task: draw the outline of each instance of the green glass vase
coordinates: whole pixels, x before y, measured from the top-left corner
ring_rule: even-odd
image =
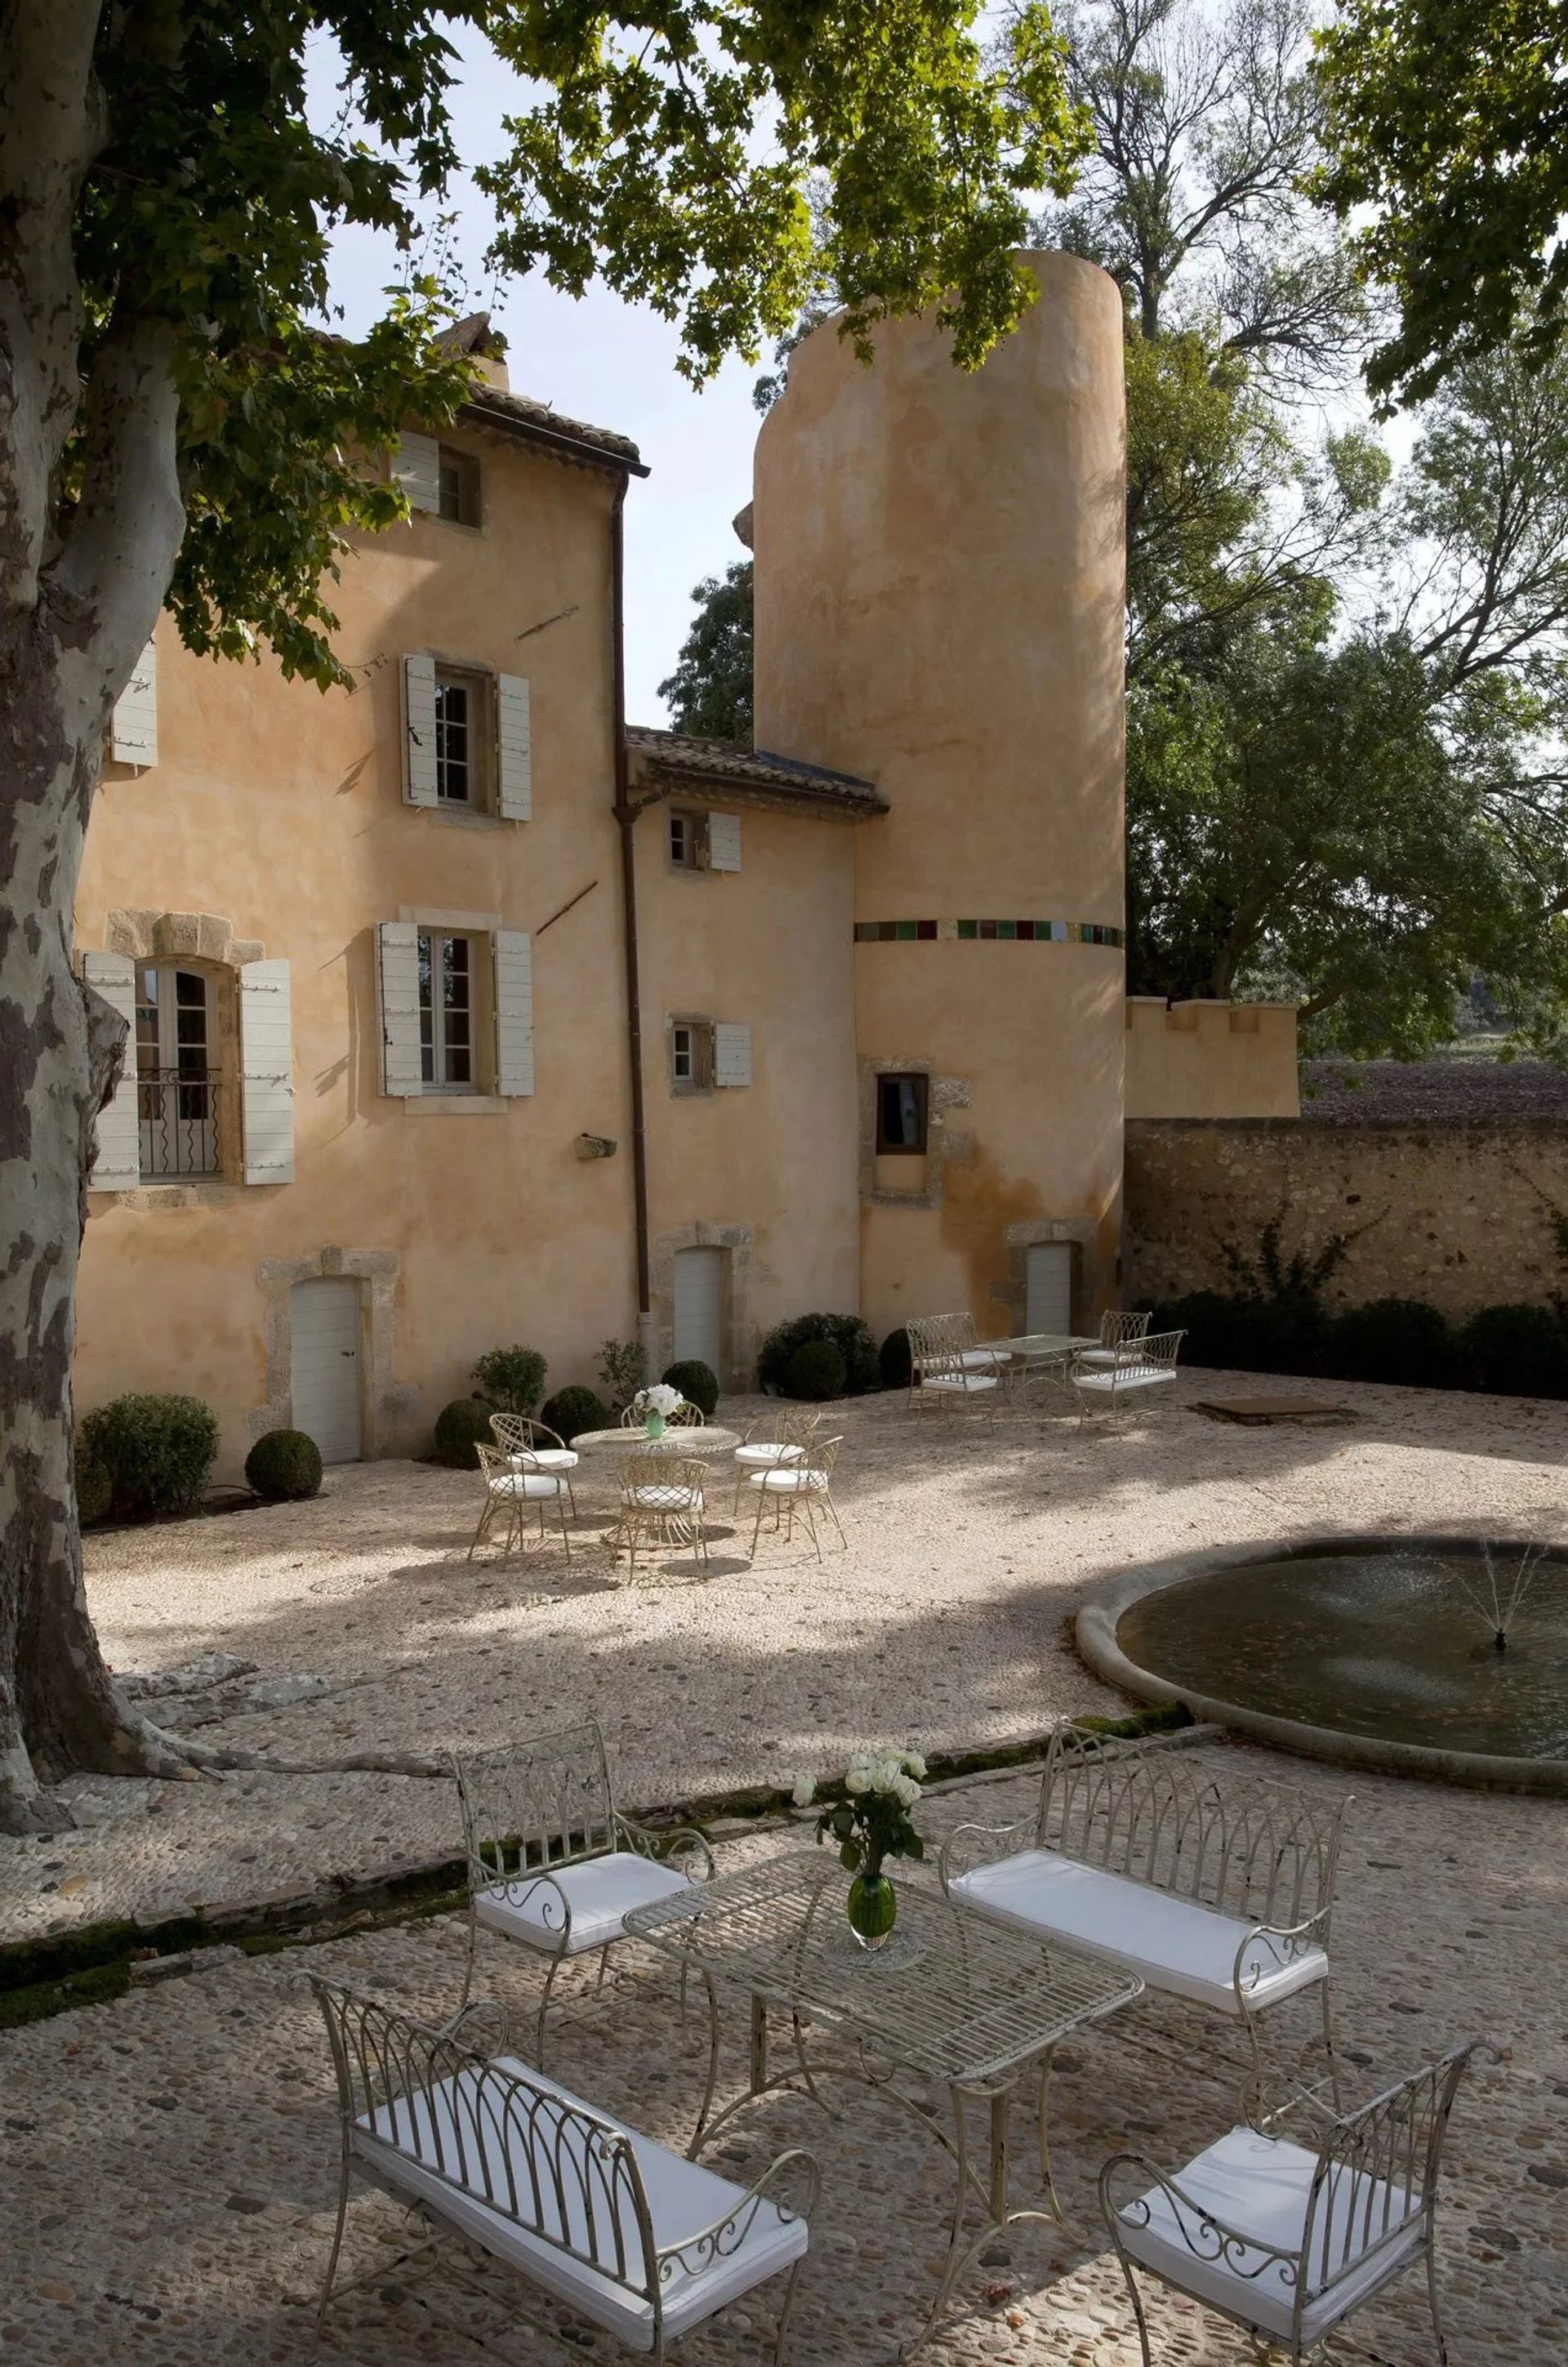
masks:
[[[651,1440],[658,1440],[663,1436],[666,1426],[666,1417],[661,1413],[650,1410],[645,1417],[645,1433]]]
[[[851,1886],[846,1909],[852,1931],[860,1946],[871,1953],[881,1949],[891,1936],[897,1919],[897,1898],[893,1885],[886,1876],[880,1873],[858,1874]]]

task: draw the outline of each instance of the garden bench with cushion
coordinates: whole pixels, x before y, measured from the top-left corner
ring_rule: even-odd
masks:
[[[1050,1738],[1037,1816],[1008,1828],[959,1827],[940,1853],[939,1873],[945,1891],[979,1914],[1115,1963],[1140,1976],[1147,1988],[1241,2023],[1250,2043],[1255,2073],[1261,2075],[1258,2019],[1295,1995],[1317,1991],[1325,2048],[1333,2066],[1328,1943],[1345,1800],[1324,1806],[1304,1793],[1251,1779],[1221,1784],[1172,1747],[1111,1741],[1065,1725]]]
[[[512,2054],[478,2052],[475,2042],[488,2019],[505,2044],[502,2009],[476,2003],[438,2031],[343,1986],[312,1975],[310,1983],[324,2014],[337,2077],[341,2137],[338,2220],[318,2317],[321,2322],[335,2288],[352,2177],[358,2175],[418,2210],[442,2232],[453,2233],[631,2349],[662,2361],[666,2346],[769,2279],[786,2276],[774,2353],[780,2359],[818,2184],[815,2161],[801,2151],[781,2155],[750,2189],[676,2154],[610,2113],[591,2106]]]
[[[1174,1384],[1179,1353],[1185,1331],[1129,1338],[1119,1344],[1079,1352],[1074,1359],[1069,1376],[1078,1398],[1080,1414],[1086,1418],[1091,1410],[1108,1406],[1113,1418],[1125,1404],[1140,1397],[1159,1392]]]

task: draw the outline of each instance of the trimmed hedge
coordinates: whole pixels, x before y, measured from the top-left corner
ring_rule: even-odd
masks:
[[[907,1329],[900,1327],[888,1334],[882,1343],[879,1352],[879,1367],[884,1387],[888,1389],[908,1388],[912,1375],[912,1359]]]
[[[1452,1326],[1441,1311],[1417,1299],[1389,1297],[1351,1308],[1337,1317],[1330,1327],[1324,1368],[1337,1377],[1369,1380],[1411,1387],[1446,1387],[1453,1386],[1459,1372],[1458,1345]]]
[[[531,1415],[543,1394],[547,1365],[542,1353],[525,1345],[492,1349],[480,1356],[472,1369],[472,1376],[479,1383],[479,1392],[498,1410],[522,1416]]]
[[[495,1409],[484,1399],[470,1397],[450,1402],[438,1414],[434,1427],[434,1459],[450,1467],[471,1470],[478,1467],[477,1444],[493,1445],[495,1437],[491,1427],[491,1415]]]
[[[1459,1357],[1472,1387],[1496,1393],[1552,1398],[1568,1397],[1568,1326],[1562,1307],[1514,1304],[1484,1308],[1470,1319],[1460,1334]]]
[[[845,1366],[842,1393],[858,1394],[878,1390],[883,1383],[875,1340],[861,1318],[813,1312],[782,1322],[766,1335],[759,1353],[759,1385],[763,1391],[789,1395],[795,1394],[789,1384],[790,1365],[797,1350],[809,1342],[827,1341],[838,1350]]]
[[[102,1459],[78,1444],[74,1457],[74,1487],[79,1525],[85,1527],[107,1516],[112,1501],[112,1480],[108,1468]]]
[[[801,1342],[790,1358],[786,1378],[786,1395],[807,1401],[822,1401],[838,1397],[845,1392],[847,1371],[844,1356],[833,1340],[819,1338]]]
[[[1256,1293],[1200,1291],[1156,1308],[1151,1329],[1186,1331],[1182,1361],[1197,1366],[1546,1398],[1568,1398],[1568,1302],[1506,1305],[1482,1309],[1457,1330],[1440,1311],[1422,1300],[1389,1297],[1333,1313],[1309,1294],[1270,1299]]]
[[[615,1419],[610,1409],[593,1390],[584,1386],[571,1385],[559,1390],[543,1405],[539,1419],[569,1445],[580,1432],[611,1427]]]
[[[707,1417],[712,1417],[719,1398],[719,1379],[703,1360],[692,1359],[674,1363],[665,1369],[662,1377],[664,1383],[678,1389],[688,1401],[697,1407]]]
[[[219,1446],[219,1424],[211,1410],[202,1400],[187,1395],[130,1393],[90,1411],[82,1420],[79,1433],[83,1455],[102,1464],[109,1475],[113,1508],[132,1514],[179,1513],[192,1509],[200,1500]]]
[[[282,1428],[263,1434],[252,1447],[244,1466],[245,1478],[257,1494],[273,1501],[298,1501],[315,1496],[321,1486],[323,1466],[319,1448],[309,1435],[296,1430]]]

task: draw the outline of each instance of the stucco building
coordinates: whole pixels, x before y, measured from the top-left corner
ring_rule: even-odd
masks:
[[[76,935],[85,971],[132,1025],[135,1060],[101,1122],[81,1278],[77,1387],[83,1405],[131,1387],[191,1389],[219,1411],[228,1471],[261,1430],[293,1421],[336,1458],[418,1449],[484,1348],[523,1339],[547,1353],[553,1384],[592,1378],[599,1342],[645,1331],[656,1370],[674,1353],[705,1355],[730,1384],[749,1378],[761,1330],[808,1307],[858,1309],[881,1331],[910,1313],[963,1304],[998,1331],[1087,1319],[1116,1289],[1125,1032],[1122,937],[1122,400],[1118,294],[1091,266],[1035,255],[1042,300],[980,373],[959,374],[929,324],[890,329],[866,372],[829,326],[803,344],[759,442],[755,501],[758,755],[626,725],[621,691],[621,517],[642,463],[631,444],[511,394],[496,358],[450,430],[406,435],[396,460],[415,514],[346,561],[337,599],[354,694],[286,683],[274,664],[213,667],[161,629],[118,714],[81,881]]]

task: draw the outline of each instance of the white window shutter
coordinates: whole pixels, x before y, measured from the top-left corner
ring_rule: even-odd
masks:
[[[502,818],[523,821],[532,818],[530,686],[527,679],[502,674],[499,678],[497,690],[498,727],[498,809]]]
[[[378,927],[378,983],[382,1037],[382,1092],[389,1095],[407,1097],[423,1092],[419,1006],[418,928],[412,923],[384,923]]]
[[[240,970],[240,1029],[243,1177],[246,1184],[277,1184],[295,1181],[289,965],[286,960],[271,959],[245,964]]]
[[[715,1025],[715,1084],[720,1088],[749,1086],[752,1081],[751,1058],[751,1029],[747,1024],[719,1022]]]
[[[425,653],[409,653],[402,659],[405,799],[419,806],[435,806],[438,801],[436,757],[435,661]]]
[[[440,504],[439,447],[436,439],[421,434],[405,433],[393,448],[390,466],[391,479],[402,488],[413,510],[439,513]]]
[[[496,1082],[498,1093],[504,1096],[530,1096],[535,1090],[531,938],[527,933],[502,930],[496,932],[493,942],[494,957],[497,1059]]]
[[[135,1189],[141,1181],[135,1031],[136,970],[130,957],[100,951],[85,951],[81,957],[82,978],[126,1020],[130,1031],[120,1082],[96,1120],[96,1157],[88,1179],[90,1189],[111,1191]]]
[[[111,724],[109,752],[114,761],[148,768],[156,764],[158,755],[155,646],[151,638],[137,661],[129,681],[115,706]]]
[[[715,871],[738,873],[741,870],[740,823],[739,816],[722,812],[710,812],[707,817],[708,832],[708,867]]]

